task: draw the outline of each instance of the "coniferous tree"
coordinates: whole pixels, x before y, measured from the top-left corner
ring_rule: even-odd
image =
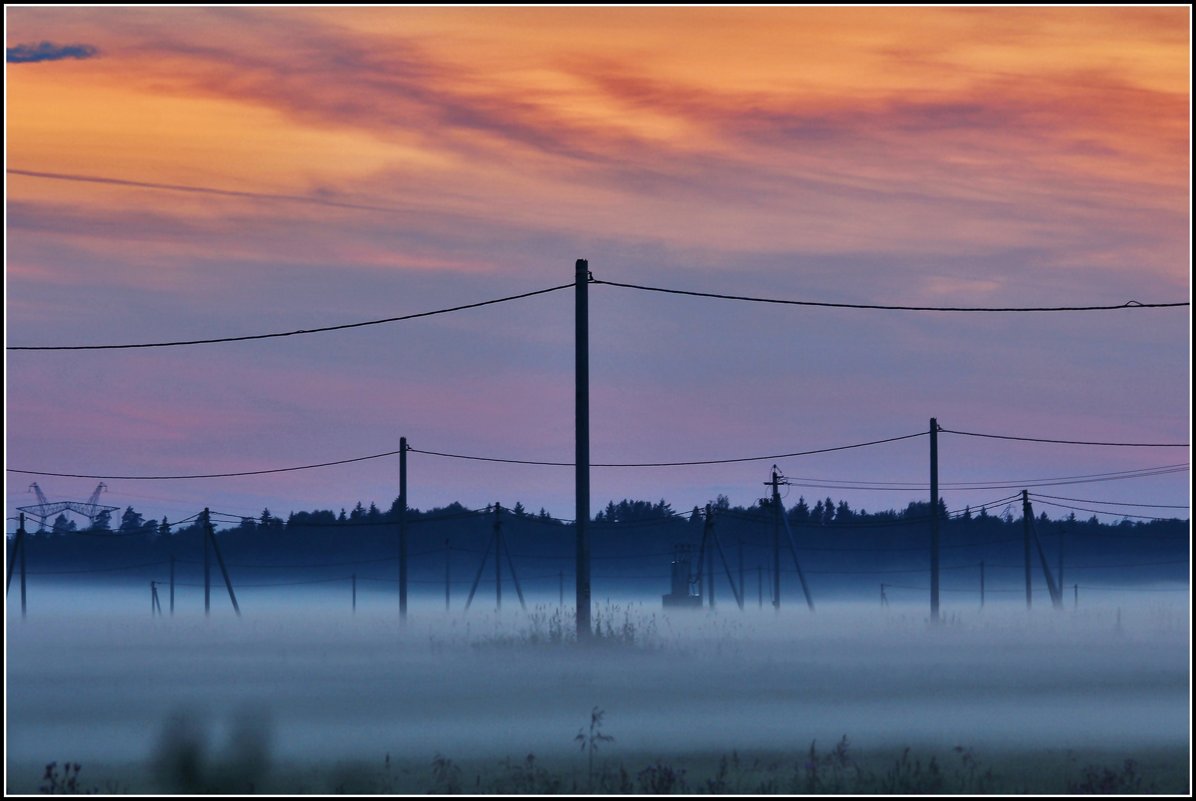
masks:
[[[128,506],[122,515],[120,524],[117,530],[123,533],[132,533],[144,528],[145,522],[142,516],[134,510],[132,506]]]

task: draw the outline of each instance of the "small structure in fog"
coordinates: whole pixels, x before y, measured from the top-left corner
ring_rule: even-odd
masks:
[[[692,585],[690,569],[691,562],[690,555],[690,545],[676,545],[675,555],[671,565],[671,592],[662,596],[662,600],[664,608],[688,608],[699,609],[702,605],[702,597],[691,590]]]

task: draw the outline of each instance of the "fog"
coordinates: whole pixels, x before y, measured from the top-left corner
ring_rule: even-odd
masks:
[[[148,591],[44,583],[31,586],[29,618],[22,620],[15,585],[7,607],[7,759],[9,768],[57,760],[127,762],[151,758],[171,730],[177,736],[187,725],[207,734],[218,751],[252,724],[274,760],[398,759],[577,754],[576,736],[596,706],[605,712],[602,731],[616,738],[602,752],[668,754],[808,748],[811,739],[830,745],[846,734],[859,747],[961,745],[978,749],[1188,746],[1190,734],[1190,605],[1187,591],[1104,594],[1063,610],[1008,602],[945,608],[941,624],[929,625],[925,598],[916,603],[830,600],[812,613],[802,605],[776,611],[723,604],[715,611],[663,611],[658,597],[597,603],[601,639],[589,645],[552,641],[557,632],[568,638],[573,614],[548,597],[532,598],[523,613],[513,599],[497,614],[492,599],[477,598],[470,613],[443,611],[443,599],[413,602],[406,625],[400,627],[394,595],[362,595],[355,614],[342,591],[242,591],[243,618],[235,618],[226,597],[214,594],[211,618],[203,617],[201,593],[180,592],[175,617],[151,617]]]

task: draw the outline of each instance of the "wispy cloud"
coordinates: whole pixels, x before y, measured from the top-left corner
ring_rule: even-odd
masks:
[[[83,44],[72,44],[60,45],[47,41],[36,43],[20,44],[14,47],[6,48],[6,63],[30,63],[68,59],[86,59],[96,57],[99,52],[97,48],[91,45]]]

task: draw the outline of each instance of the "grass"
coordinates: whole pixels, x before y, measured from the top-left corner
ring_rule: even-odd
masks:
[[[592,730],[583,727],[583,752],[575,758],[558,757],[542,760],[531,753],[521,758],[456,760],[437,753],[432,759],[393,760],[388,753],[380,762],[345,762],[322,766],[281,764],[255,777],[260,783],[201,760],[176,777],[134,766],[124,767],[119,781],[107,779],[102,790],[82,784],[79,764],[69,762],[61,772],[55,762],[46,767],[40,793],[103,792],[107,794],[156,792],[217,794],[262,792],[292,794],[488,794],[492,795],[617,794],[801,795],[1190,794],[1187,752],[1173,748],[1118,758],[1107,753],[1066,751],[1000,752],[984,758],[961,746],[945,752],[918,752],[911,748],[859,752],[846,736],[827,749],[813,742],[801,750],[746,753],[665,755],[633,754],[591,760],[590,737],[601,734],[599,719]],[[25,792],[10,769],[11,793]]]

